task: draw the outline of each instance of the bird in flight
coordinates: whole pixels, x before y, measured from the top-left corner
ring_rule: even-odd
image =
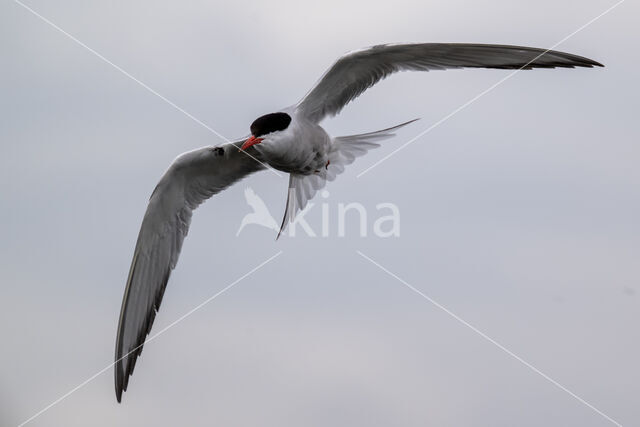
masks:
[[[413,121],[370,133],[336,137],[331,136],[319,125],[322,120],[336,115],[351,101],[382,79],[397,71],[425,71],[464,68],[516,69],[593,67],[603,65],[587,58],[567,53],[536,48],[504,45],[435,43],[379,45],[348,53],[335,62],[301,101],[293,105],[257,118],[250,126],[251,135],[238,141],[198,149],[179,155],[162,177],[151,195],[140,229],[124,293],[117,333],[115,356],[115,389],[118,403],[127,387],[129,379],[160,305],[171,271],[175,268],[184,239],[187,234],[193,210],[206,200],[244,177],[268,167],[289,174],[289,185],[285,211],[278,235],[328,181],[332,181],[353,161],[379,145],[380,141],[392,137],[395,131]]]

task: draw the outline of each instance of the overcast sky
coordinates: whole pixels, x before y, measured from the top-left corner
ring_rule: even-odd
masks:
[[[372,131],[418,117],[423,118],[348,168],[306,217],[311,226],[320,231],[322,202],[327,204],[331,226],[328,238],[275,238],[273,231],[252,224],[235,237],[242,218],[249,211],[243,189],[251,186],[279,220],[286,198],[287,181],[264,171],[236,185],[198,209],[153,329],[157,332],[276,253],[282,254],[146,346],[121,404],[116,404],[111,368],[28,424],[35,426],[568,426],[609,426],[613,423],[362,257],[367,256],[606,415],[626,426],[640,425],[640,262],[640,152],[637,116],[640,105],[637,3],[629,0],[556,47],[606,64],[605,69],[533,70],[517,74],[360,178],[356,175],[505,76],[510,71],[472,70],[396,74],[362,95],[337,118],[323,123],[333,135]],[[14,2],[0,2],[0,222],[2,226],[0,284],[0,426],[16,426],[112,362],[120,304],[136,237],[149,194],[171,160],[182,151],[221,142],[220,138]],[[338,56],[350,50],[379,43],[419,41],[497,43],[550,47],[613,5],[614,1],[469,1],[303,2],[128,1],[106,2],[24,0],[33,9],[227,138],[244,136],[254,118],[296,102]],[[394,203],[400,210],[400,236],[385,239],[371,236],[378,203]],[[358,202],[367,208],[369,237],[360,237],[356,215],[349,217],[346,237],[337,237],[338,203]]]

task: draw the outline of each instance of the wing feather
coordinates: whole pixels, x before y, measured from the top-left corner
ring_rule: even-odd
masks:
[[[344,106],[382,79],[395,72],[402,71],[423,71],[465,68],[523,69],[560,67],[565,68],[602,66],[602,64],[587,58],[567,53],[537,48],[505,45],[440,43],[379,45],[350,53],[338,59],[321,78],[315,86],[297,105],[297,109],[306,118],[316,123],[328,116],[336,115]]]
[[[206,147],[183,154],[177,158],[165,173],[152,193],[138,236],[123,298],[117,334],[115,358],[115,386],[117,401],[121,401],[122,392],[126,390],[137,359],[141,352],[146,337],[149,333],[159,307],[171,272],[176,266],[182,245],[189,228],[193,211],[205,200],[246,176],[263,168],[262,164],[255,160],[256,152],[252,149],[249,154],[239,151],[242,141],[216,147]]]

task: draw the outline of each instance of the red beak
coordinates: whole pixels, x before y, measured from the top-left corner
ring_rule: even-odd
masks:
[[[264,138],[258,138],[252,135],[251,137],[247,139],[241,147],[241,150],[245,150],[250,147],[254,145],[258,144],[263,141]]]

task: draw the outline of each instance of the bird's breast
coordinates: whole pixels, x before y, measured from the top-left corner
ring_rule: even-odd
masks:
[[[311,174],[325,166],[327,161],[331,145],[331,137],[319,126],[314,124],[305,126],[296,125],[285,131],[275,134],[270,138],[266,138],[261,145],[261,153],[270,166],[287,173]]]

